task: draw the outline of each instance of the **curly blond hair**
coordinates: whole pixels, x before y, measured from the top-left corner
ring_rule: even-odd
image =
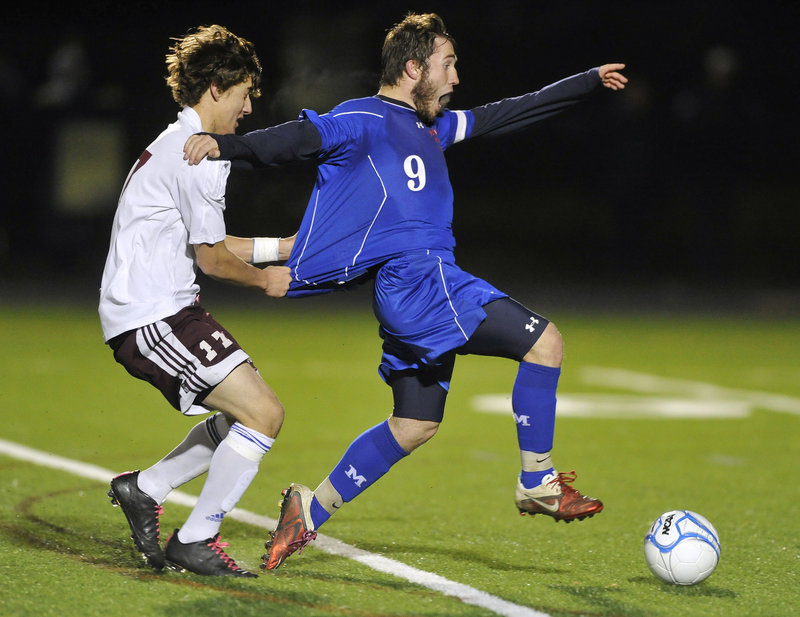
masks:
[[[251,42],[234,34],[225,27],[218,25],[196,27],[181,38],[173,38],[174,43],[166,56],[167,74],[166,81],[172,92],[173,99],[181,106],[194,106],[199,102],[204,92],[213,84],[223,91],[245,81],[250,77],[252,81],[251,97],[257,98],[260,94],[261,65]]]

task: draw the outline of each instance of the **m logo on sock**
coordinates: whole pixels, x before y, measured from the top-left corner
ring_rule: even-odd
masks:
[[[348,470],[347,470],[345,475],[353,480],[356,486],[360,488],[363,483],[366,482],[366,478],[358,473],[354,466],[350,465]]]

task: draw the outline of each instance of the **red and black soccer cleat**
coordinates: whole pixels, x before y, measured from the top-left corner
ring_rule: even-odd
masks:
[[[262,569],[270,570],[278,568],[286,558],[296,552],[300,553],[306,545],[317,537],[310,515],[310,507],[313,493],[308,487],[298,484],[293,484],[282,492],[281,513],[275,530],[270,533],[270,538],[265,545],[267,552],[263,557]]]
[[[582,494],[570,485],[576,479],[576,473],[573,471],[568,473],[548,474],[539,486],[530,489],[523,487],[519,479],[517,483],[515,501],[521,515],[529,515],[542,514],[553,517],[557,521],[562,520],[568,523],[574,520],[582,520],[595,515],[603,510],[603,503],[599,500]]]

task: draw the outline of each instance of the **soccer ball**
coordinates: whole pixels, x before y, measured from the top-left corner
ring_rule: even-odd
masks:
[[[698,583],[709,577],[718,564],[720,553],[719,537],[713,525],[703,516],[688,510],[673,510],[663,514],[653,522],[644,540],[644,555],[650,571],[658,578],[667,583],[682,585],[690,585]]]

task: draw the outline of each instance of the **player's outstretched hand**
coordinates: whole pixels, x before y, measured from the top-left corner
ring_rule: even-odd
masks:
[[[291,279],[291,275],[290,268],[283,266],[269,266],[263,269],[265,276],[265,282],[264,291],[268,296],[278,298],[285,296],[288,290]]]
[[[606,64],[599,67],[599,77],[600,75],[602,85],[613,90],[619,90],[624,89],[629,80],[618,71],[620,71],[625,68],[625,64],[619,63],[612,63],[610,64]]]
[[[203,135],[192,135],[187,141],[184,146],[184,160],[188,161],[190,165],[196,165],[200,163],[204,157],[208,156],[209,159],[217,159],[220,155],[220,151],[216,140],[209,135],[205,134]]]

